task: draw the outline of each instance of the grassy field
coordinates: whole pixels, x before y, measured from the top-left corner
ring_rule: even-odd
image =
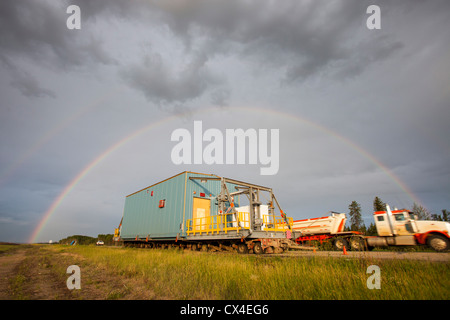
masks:
[[[397,260],[352,259],[321,257],[265,257],[253,255],[225,254],[216,254],[177,250],[155,250],[85,246],[66,246],[54,245],[43,248],[47,255],[77,257],[74,261],[66,263],[78,263],[82,269],[94,266],[121,279],[132,279],[139,282],[144,289],[152,292],[152,299],[204,299],[225,300],[242,299],[246,300],[333,299],[429,299],[446,300],[450,299],[450,265],[446,263],[434,263],[423,261]],[[366,272],[370,265],[380,266],[381,276],[381,289],[368,289],[366,283],[369,276]],[[110,291],[105,299],[124,299],[128,292],[118,291]],[[82,274],[82,281],[89,281],[86,276]]]
[[[11,251],[16,249],[19,248],[19,245],[9,244],[0,244],[0,254],[4,252]]]

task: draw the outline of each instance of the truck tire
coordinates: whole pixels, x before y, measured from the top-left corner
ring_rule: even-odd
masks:
[[[256,242],[254,245],[253,250],[255,254],[263,254],[264,252],[264,250],[263,250],[260,242]]]
[[[450,245],[450,241],[445,237],[441,235],[435,234],[431,235],[427,238],[427,245],[429,246],[436,251],[439,252],[447,251],[449,249]]]
[[[237,249],[238,253],[242,254],[246,254],[248,253],[248,249],[247,244],[243,243],[239,243],[241,244],[238,244]]]
[[[350,248],[348,242],[345,238],[341,237],[338,237],[334,239],[333,243],[333,247],[335,250],[342,251],[345,245],[346,250],[350,250]]]
[[[358,236],[354,236],[350,238],[350,244],[349,242],[352,251],[364,251],[366,246],[365,245],[365,241],[362,237]]]

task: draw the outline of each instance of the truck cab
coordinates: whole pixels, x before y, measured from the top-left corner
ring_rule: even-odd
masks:
[[[390,216],[387,211],[379,211],[374,213],[375,223],[377,230],[379,236],[392,236],[397,235],[399,236],[412,235],[418,232],[415,219],[414,218],[414,214],[406,209],[400,210],[395,210],[391,212]]]
[[[391,211],[388,205],[386,205],[386,211],[378,211],[373,213],[378,235],[383,239],[372,239],[367,242],[379,245],[413,245],[424,244],[428,245],[437,251],[445,251],[449,249],[450,243],[449,237],[450,231],[450,225],[448,222],[440,221],[415,220],[415,215],[410,211],[405,209]]]

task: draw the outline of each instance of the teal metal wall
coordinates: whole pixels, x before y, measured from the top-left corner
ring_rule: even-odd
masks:
[[[186,230],[182,230],[184,221],[192,218],[193,204],[193,197],[199,197],[211,200],[211,215],[218,215],[218,208],[216,198],[220,191],[220,180],[190,180],[189,177],[218,177],[213,175],[189,172],[183,172],[179,174],[132,194],[126,197],[122,224],[121,239],[134,239],[137,237],[141,239],[150,238],[175,238],[178,234],[183,238],[186,234]],[[232,184],[226,184],[231,193],[236,190]],[[164,208],[159,208],[159,204],[160,200],[165,200],[165,204]],[[235,202],[238,207],[239,204],[239,197],[235,197]],[[204,193],[205,197],[201,197],[200,193]]]

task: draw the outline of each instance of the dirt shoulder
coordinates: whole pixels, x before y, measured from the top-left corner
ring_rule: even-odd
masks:
[[[5,300],[10,298],[10,285],[15,279],[17,272],[17,268],[20,263],[25,259],[25,249],[15,249],[8,252],[2,252],[0,255],[0,300]]]

